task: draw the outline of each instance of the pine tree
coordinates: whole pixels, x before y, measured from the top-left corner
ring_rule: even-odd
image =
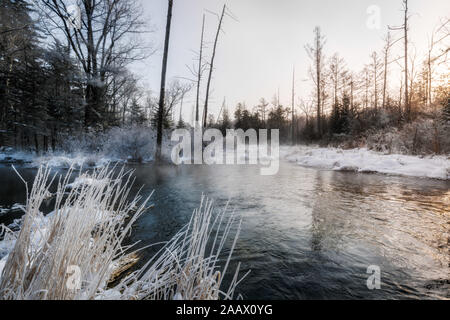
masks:
[[[6,133],[5,139],[17,146],[34,145],[36,150],[39,151],[39,136],[47,136],[45,123],[46,119],[46,108],[42,94],[44,79],[44,72],[41,66],[43,51],[39,46],[40,37],[39,30],[31,17],[33,12],[32,8],[28,1],[20,0],[0,0],[0,94],[5,98],[0,101],[0,125]]]
[[[234,113],[235,122],[234,124],[235,128],[240,129],[242,128],[243,122],[243,112],[245,108],[243,104],[239,102]]]
[[[129,123],[132,125],[143,125],[147,120],[145,116],[145,114],[142,107],[141,106],[138,102],[136,98],[133,98],[131,103],[130,110]]]
[[[231,121],[228,110],[226,107],[224,107],[222,115],[221,130],[223,135],[225,135],[227,129],[231,129],[232,124]]]

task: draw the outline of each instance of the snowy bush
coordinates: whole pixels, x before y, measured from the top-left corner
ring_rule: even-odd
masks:
[[[119,158],[141,162],[144,160],[152,160],[155,152],[156,138],[156,133],[152,130],[148,128],[139,126],[129,126],[131,127],[119,128],[114,128],[109,131],[103,147],[103,153],[107,155]]]
[[[61,149],[66,153],[70,154],[93,153],[97,153],[101,151],[101,147],[104,143],[105,139],[107,138],[106,134],[98,132],[82,132],[75,135],[70,135],[65,138],[61,144]]]
[[[437,116],[433,118],[420,118],[413,122],[405,125],[401,129],[393,128],[386,130],[374,131],[367,136],[367,147],[371,150],[387,153],[396,153],[417,155],[438,154],[450,154],[450,142],[449,133],[444,124]]]
[[[79,135],[68,137],[62,145],[62,150],[67,157],[76,156],[83,159],[87,159],[94,164],[102,159],[130,161],[137,162],[144,162],[153,160],[156,149],[156,132],[151,128],[145,126],[134,125],[125,127],[116,127],[104,132],[77,134]],[[171,148],[173,144],[170,140],[170,130],[164,131],[162,154],[165,159],[170,159]]]

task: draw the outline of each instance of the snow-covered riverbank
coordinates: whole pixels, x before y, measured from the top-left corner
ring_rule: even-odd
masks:
[[[0,164],[7,165],[23,165],[27,167],[36,168],[40,167],[41,165],[58,168],[82,167],[102,167],[111,162],[124,162],[124,160],[114,157],[108,157],[104,155],[96,154],[89,155],[80,153],[74,154],[66,154],[62,153],[39,156],[32,153],[9,151],[11,152],[4,152],[0,153]]]
[[[340,171],[351,171],[365,173],[375,173],[419,177],[446,180],[450,180],[450,156],[412,156],[396,154],[385,154],[372,151],[363,148],[346,150],[335,148],[322,148],[310,146],[281,146],[280,151],[280,159],[301,165],[301,166]],[[83,167],[103,167],[110,163],[125,163],[133,160],[99,154],[86,155],[81,153],[73,154],[57,154],[42,156],[37,156],[29,153],[9,151],[0,153],[0,164],[20,164],[36,168],[42,165],[56,168]],[[153,161],[153,158],[141,159],[145,163]],[[166,147],[165,154],[169,159],[170,149]]]
[[[427,156],[423,157],[394,154],[384,154],[371,151],[364,148],[358,149],[345,150],[333,148],[325,148],[301,146],[293,147],[281,147],[280,151],[280,155],[282,159],[295,163],[302,166],[341,171],[351,171],[365,173],[377,173],[439,179],[446,180],[450,180],[450,157],[446,156]]]
[[[9,147],[4,146],[0,146],[0,165],[22,165],[33,168],[37,168],[43,165],[56,168],[103,167],[110,163],[146,163],[154,161],[156,134],[152,129],[137,127],[130,127],[128,128],[114,128],[105,133],[100,133],[84,135],[69,138],[65,141],[54,151],[37,153],[32,151],[23,151]],[[162,153],[163,157],[170,159],[170,153],[174,144],[170,139],[169,133],[167,131],[163,137],[163,144]]]

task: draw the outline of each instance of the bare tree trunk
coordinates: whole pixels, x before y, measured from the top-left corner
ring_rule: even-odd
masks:
[[[350,84],[350,104],[352,112],[354,112],[354,88],[353,75],[351,75]]]
[[[226,9],[226,5],[224,5],[223,8],[220,18],[219,23],[215,37],[215,39],[211,59],[209,73],[207,84],[205,101],[204,108],[203,126],[205,129],[207,125],[208,109],[209,97],[211,80],[214,67],[214,62],[216,54],[216,50],[219,36],[221,30],[223,19],[225,15]]]
[[[368,107],[368,99],[369,83],[369,72],[367,69],[365,72],[365,109],[369,108]]]
[[[405,108],[407,120],[410,120],[410,104],[408,86],[408,0],[404,0],[404,4],[405,8],[404,13],[404,34],[405,58],[404,56],[405,62]]]
[[[200,51],[199,61],[197,79],[197,88],[196,101],[195,122],[195,127],[197,127],[199,123],[199,103],[200,89],[202,70],[202,64],[203,44],[204,35],[205,23],[205,15],[203,15],[203,19],[201,36]]]
[[[163,129],[164,103],[165,105],[165,89],[166,77],[167,65],[169,46],[170,36],[170,32],[172,16],[173,0],[168,0],[168,8],[166,28],[164,50],[162,68],[161,79],[161,83],[159,105],[158,112],[157,135],[157,146],[156,151],[155,160],[161,160],[161,153]]]
[[[96,84],[98,75],[97,59],[94,47],[94,32],[93,28],[94,10],[94,4],[89,1],[85,1],[84,5],[87,18],[87,54],[88,58],[87,62],[88,74],[88,80],[86,92],[85,119],[85,128],[88,129],[90,125],[94,124],[98,118],[98,114],[100,102],[99,89]]]
[[[378,74],[377,66],[375,66],[374,79],[374,97],[375,101],[374,105],[376,112],[378,109],[378,78]]]
[[[49,136],[45,135],[43,137],[43,150],[46,154],[48,151],[48,137]]]
[[[374,106],[376,112],[378,109],[378,76],[379,64],[379,60],[376,52],[373,52],[372,56],[371,56],[373,60],[373,70],[374,90]]]
[[[182,121],[182,111],[183,107],[184,95],[183,96],[180,103],[180,108],[179,119],[179,123],[183,122]]]
[[[54,125],[52,129],[51,141],[52,151],[56,152],[56,145],[57,135],[55,125]]]
[[[432,101],[431,100],[432,84],[432,80],[431,61],[431,52],[429,52],[428,56],[427,65],[428,69],[427,82],[427,99],[426,97],[427,106],[430,106]]]
[[[321,41],[320,28],[317,27],[315,30],[316,36],[316,42],[315,46],[316,46],[315,50],[316,56],[316,69],[317,91],[317,119],[318,135],[320,136],[322,135],[321,120],[321,61],[322,55],[321,48],[322,46]]]
[[[386,99],[387,83],[387,79],[389,59],[389,53],[391,45],[391,36],[389,31],[386,39],[386,43],[384,53],[384,70],[383,89],[383,97],[382,108],[386,108]]]
[[[307,52],[309,56],[313,63],[314,67],[311,67],[311,75],[312,79],[315,83],[316,87],[317,101],[317,132],[319,138],[322,135],[321,120],[321,110],[322,104],[321,97],[321,85],[322,87],[321,78],[322,71],[321,69],[322,57],[322,53],[323,47],[325,42],[323,37],[321,36],[320,27],[316,27],[314,30],[314,34],[315,36],[313,44],[305,46]]]
[[[43,24],[44,31],[49,32],[56,29],[61,30],[69,44],[72,52],[80,65],[85,75],[86,81],[84,93],[85,100],[84,113],[84,125],[86,129],[90,126],[96,124],[107,125],[108,113],[106,99],[106,93],[110,85],[105,80],[110,76],[114,76],[110,70],[117,67],[117,60],[123,67],[133,61],[142,59],[146,57],[140,52],[146,47],[132,37],[126,37],[131,34],[138,34],[145,31],[143,27],[145,23],[139,10],[135,10],[137,2],[126,0],[103,1],[97,0],[77,0],[77,4],[84,9],[81,18],[81,25],[74,28],[67,18],[71,15],[66,0],[43,0],[34,2],[36,6],[47,17],[48,24]]]
[[[36,154],[39,154],[40,152],[39,147],[38,136],[35,132],[34,135],[34,139],[36,151]]]
[[[10,80],[13,69],[13,59],[10,57],[7,58],[9,67],[8,68],[8,73],[6,79],[5,98],[6,101],[3,114],[1,119],[2,123],[6,122],[7,116],[7,106],[9,106],[9,109],[12,110],[13,108],[11,101],[11,99],[9,99],[10,93]]]
[[[292,123],[291,130],[292,138],[292,142],[293,146],[296,142],[295,139],[295,65],[293,68],[292,91]]]

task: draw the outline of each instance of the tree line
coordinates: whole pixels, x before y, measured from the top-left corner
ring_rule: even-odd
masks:
[[[235,127],[248,128],[279,128],[281,139],[286,143],[310,142],[319,141],[327,143],[345,136],[349,140],[378,131],[393,128],[401,130],[412,125],[413,145],[419,138],[418,128],[421,121],[430,120],[431,124],[427,130],[433,145],[431,149],[435,153],[450,152],[450,94],[448,62],[450,31],[450,22],[448,18],[441,19],[438,25],[432,31],[425,56],[419,58],[413,47],[409,36],[410,24],[410,14],[407,0],[403,0],[404,19],[402,25],[397,27],[388,26],[383,47],[378,51],[373,51],[363,69],[359,71],[350,70],[346,65],[345,60],[336,53],[326,56],[326,38],[318,26],[313,31],[313,41],[304,47],[311,61],[309,72],[309,77],[315,87],[310,97],[295,98],[295,75],[293,81],[291,106],[282,107],[276,94],[270,106],[263,97],[258,105],[247,109],[243,103],[239,103],[236,108],[234,123]],[[402,74],[399,91],[395,92],[391,75],[394,64],[399,66]],[[229,125],[230,121],[225,115],[215,126],[221,128]],[[392,53],[395,46],[400,48],[401,53],[398,57]],[[437,72],[438,67],[443,67],[443,72]]]
[[[154,50],[141,39],[148,31],[138,0],[81,0],[79,25],[73,20],[74,14],[64,0],[0,0],[0,144],[31,149],[38,152],[58,149],[59,144],[70,135],[105,131],[111,128],[138,125],[150,127],[157,131],[157,156],[160,152],[163,130],[189,126],[181,114],[185,98],[191,92],[195,93],[194,117],[196,126],[218,128],[225,132],[227,128],[280,129],[280,139],[286,143],[298,143],[314,141],[328,141],[340,136],[357,137],[369,131],[395,127],[400,128],[422,117],[432,118],[436,123],[434,135],[438,141],[447,128],[450,114],[448,72],[439,74],[438,69],[447,64],[449,27],[449,19],[443,19],[433,31],[424,57],[419,57],[411,48],[408,0],[402,0],[404,13],[402,26],[388,26],[383,48],[371,54],[363,70],[350,70],[338,53],[327,55],[326,39],[319,26],[314,29],[313,41],[304,47],[311,60],[309,77],[315,88],[309,97],[295,97],[295,69],[293,77],[291,105],[283,106],[276,94],[270,103],[263,97],[256,106],[248,106],[242,101],[230,113],[224,101],[219,115],[208,113],[216,55],[220,52],[220,36],[228,18],[236,19],[225,4],[218,17],[209,59],[205,47],[205,14],[200,32],[200,44],[195,63],[191,69],[192,79],[166,80],[166,71],[169,64],[170,38],[174,0],[168,0],[167,15],[160,87],[157,96],[141,87],[139,79],[129,71],[130,64],[148,57]],[[401,69],[400,89],[395,92],[391,75],[394,64]],[[392,50],[396,47],[402,49],[402,55],[395,57]],[[205,96],[201,98],[201,86],[205,86]],[[441,151],[437,140],[435,152]]]
[[[72,7],[67,6],[67,1],[57,0],[29,1],[25,0],[0,0],[0,99],[0,145],[12,145],[16,147],[31,148],[38,152],[58,149],[58,144],[68,136],[76,133],[103,131],[115,126],[144,123],[148,121],[153,101],[145,98],[146,94],[139,84],[139,79],[128,70],[129,64],[147,57],[153,52],[151,47],[145,45],[140,36],[148,31],[142,15],[142,11],[137,0],[80,0],[80,25],[69,19],[77,19]],[[180,85],[175,83],[174,88]]]

